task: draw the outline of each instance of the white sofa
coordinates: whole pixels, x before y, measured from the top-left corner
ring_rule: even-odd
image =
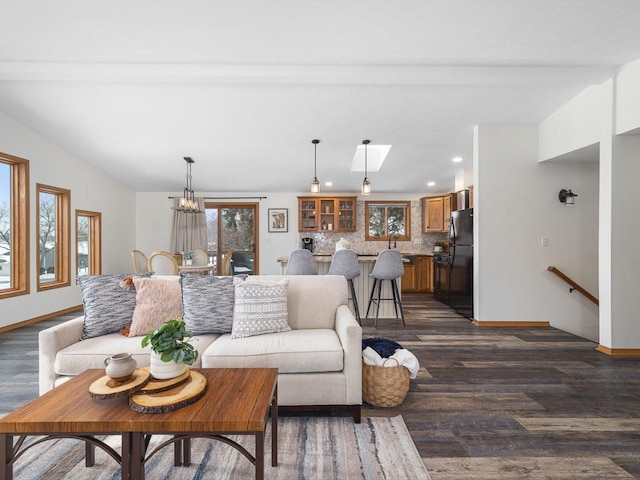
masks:
[[[309,276],[288,276],[289,284],[287,295],[288,321],[292,331],[232,339],[230,334],[212,334],[195,336],[193,344],[200,353],[194,368],[236,368],[267,367],[278,368],[278,404],[283,407],[323,409],[348,408],[355,421],[359,423],[362,400],[361,374],[362,330],[347,305],[348,289],[345,278],[341,276],[313,275]],[[104,368],[103,361],[107,356],[121,352],[131,352],[140,367],[149,366],[149,349],[141,347],[141,337],[126,337],[117,332],[80,341],[83,328],[83,317],[79,317],[39,332],[39,387],[42,394],[87,369]],[[246,281],[278,281],[285,276],[251,276]]]

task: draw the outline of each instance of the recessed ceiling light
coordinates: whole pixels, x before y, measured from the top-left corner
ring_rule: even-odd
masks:
[[[431,181],[427,183],[427,187],[428,186],[430,187],[435,186],[436,183],[433,181]]]
[[[329,181],[326,181],[324,185],[328,187],[329,187],[333,186],[333,182]]]
[[[458,156],[458,157],[451,158],[454,163],[458,163],[463,161],[463,158]]]

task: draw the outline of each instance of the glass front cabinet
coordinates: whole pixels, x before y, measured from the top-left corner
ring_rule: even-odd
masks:
[[[353,232],[356,230],[356,201],[357,197],[298,197],[299,211],[299,216],[298,223],[300,232],[320,231]]]

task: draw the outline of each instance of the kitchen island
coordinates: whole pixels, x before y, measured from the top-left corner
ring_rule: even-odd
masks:
[[[360,270],[360,276],[353,280],[358,304],[362,321],[364,322],[371,289],[374,279],[369,276],[377,259],[377,255],[360,255],[358,259]],[[318,270],[318,274],[323,275],[328,273],[332,259],[332,254],[313,254]],[[381,301],[380,306],[379,319],[383,319],[396,318],[393,301]],[[390,282],[383,282],[381,298],[392,298],[391,286]],[[276,260],[281,265],[281,274],[284,275],[288,261],[288,256],[280,257]],[[375,318],[375,305],[372,305],[369,314],[370,319]],[[401,290],[401,279],[398,277],[398,289]],[[353,311],[353,305],[349,301],[349,306]]]

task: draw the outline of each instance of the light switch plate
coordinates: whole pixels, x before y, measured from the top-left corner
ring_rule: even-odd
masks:
[[[548,237],[542,237],[541,240],[541,246],[544,247],[548,247],[549,243],[549,241]]]

